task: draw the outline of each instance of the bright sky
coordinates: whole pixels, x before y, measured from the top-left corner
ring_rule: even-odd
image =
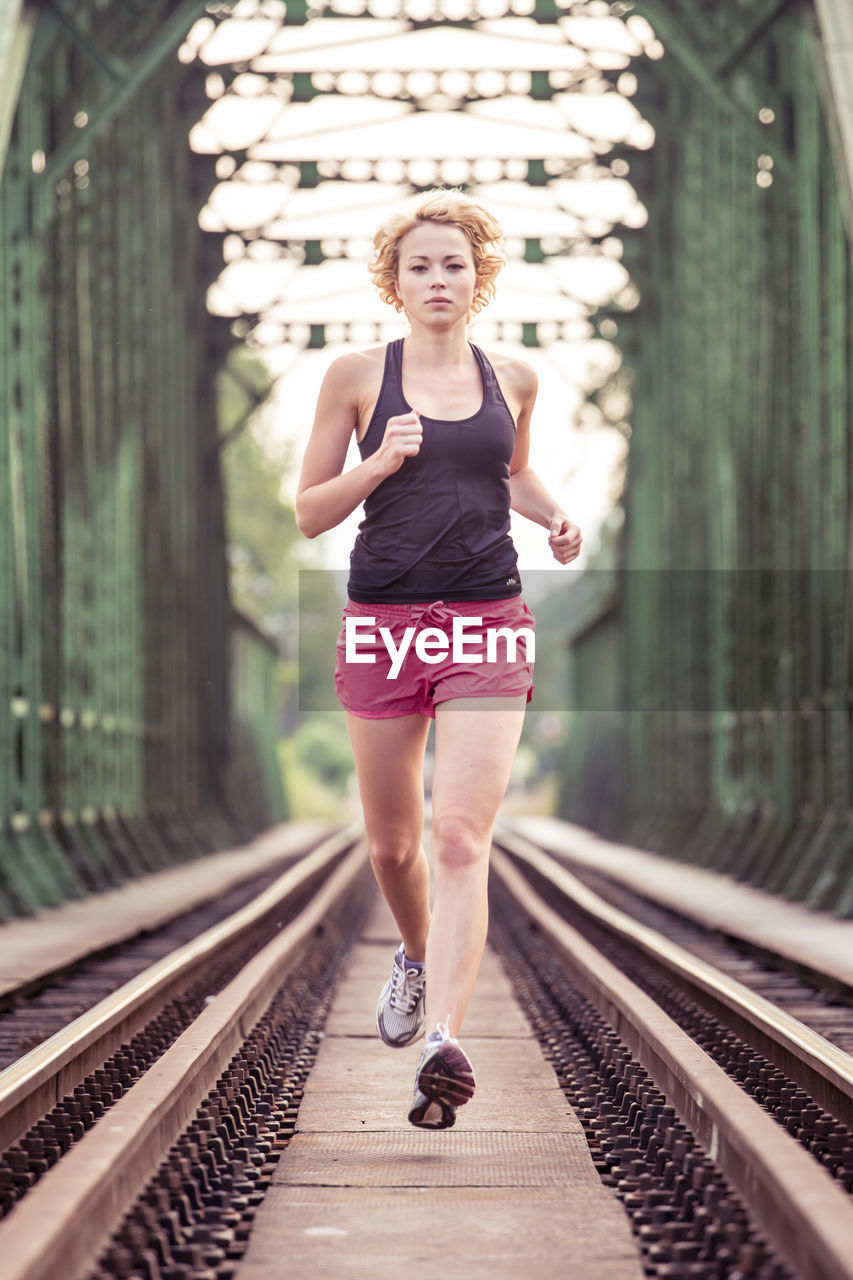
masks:
[[[626,450],[626,423],[604,424],[587,403],[587,394],[621,364],[618,348],[598,335],[588,317],[593,309],[614,299],[614,311],[635,307],[638,297],[620,261],[619,226],[644,226],[646,215],[630,187],[628,163],[607,159],[614,142],[647,149],[654,135],[629,100],[636,86],[630,59],[643,51],[656,58],[662,51],[644,19],[597,16],[600,5],[544,26],[523,15],[528,0],[514,0],[508,17],[505,0],[480,0],[478,10],[488,16],[474,28],[430,27],[412,30],[399,14],[399,0],[369,0],[372,18],[318,17],[302,27],[282,26],[279,0],[242,0],[229,19],[200,19],[180,54],[187,61],[199,55],[209,67],[210,108],[190,136],[195,150],[218,154],[219,183],[200,221],[207,230],[226,231],[225,266],[208,299],[212,311],[230,317],[279,376],[273,401],[263,414],[259,432],[271,448],[289,447],[296,464],[287,484],[292,493],[321,378],[332,359],[344,350],[385,342],[406,332],[405,322],[379,300],[365,268],[373,231],[414,184],[465,185],[495,213],[505,229],[508,264],[499,278],[497,299],[471,324],[470,339],[488,350],[506,350],[531,362],[540,376],[540,394],[532,425],[532,464],[585,532],[581,568],[595,549],[597,529],[612,507]],[[543,530],[518,517],[512,527],[522,569],[554,567]],[[311,549],[325,567],[346,567],[359,513],[314,542]],[[523,349],[519,340],[523,323],[535,322],[548,345]],[[547,185],[526,185],[527,158],[545,159]],[[312,75],[310,100],[291,102],[292,74]],[[547,72],[553,96],[537,101],[528,93],[535,73]],[[319,351],[303,349],[311,324],[325,324],[327,346]],[[318,162],[319,185],[300,188],[298,162]],[[523,262],[524,238],[541,240],[545,262]],[[321,241],[323,262],[302,266],[304,242]],[[337,14],[360,12],[364,0],[331,0]],[[407,17],[416,18],[425,0],[405,0]],[[458,0],[441,0],[448,20]],[[616,88],[600,74],[620,71]],[[611,319],[601,332],[619,337]],[[238,71],[227,89],[222,72]],[[239,165],[226,151],[245,153]]]

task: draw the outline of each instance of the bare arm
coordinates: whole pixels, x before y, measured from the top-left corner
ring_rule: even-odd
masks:
[[[304,457],[296,494],[296,520],[298,528],[309,539],[339,524],[390,474],[399,468],[406,457],[418,452],[421,439],[420,421],[416,413],[389,420],[380,448],[348,472],[342,473],[350,440],[358,420],[358,397],[362,368],[360,355],[347,355],[334,360],[327,373],[319,394],[314,423]]]
[[[521,363],[517,370],[516,391],[521,403],[517,421],[516,443],[510,467],[511,508],[532,521],[541,525],[549,530],[549,544],[555,559],[564,564],[576,558],[580,552],[582,541],[580,528],[570,520],[558,502],[554,499],[529,463],[530,420],[538,388],[538,380],[534,371]]]
[[[533,468],[528,464],[511,475],[510,481],[512,509],[534,522],[550,529],[553,518],[565,516],[565,512],[551,495]]]

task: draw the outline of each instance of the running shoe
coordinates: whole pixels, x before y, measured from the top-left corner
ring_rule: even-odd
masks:
[[[413,1099],[408,1117],[413,1126],[430,1129],[445,1129],[453,1126],[456,1118],[456,1108],[468,1102],[473,1095],[475,1087],[474,1073],[470,1062],[456,1039],[450,1036],[447,1025],[439,1022],[437,1032],[429,1034],[416,1071]]]
[[[405,1047],[414,1041],[421,1033],[424,1021],[425,973],[423,965],[411,968],[405,958],[404,946],[402,942],[394,957],[394,964],[391,976],[383,988],[378,1001],[376,1013],[377,1030],[384,1043],[392,1047]]]

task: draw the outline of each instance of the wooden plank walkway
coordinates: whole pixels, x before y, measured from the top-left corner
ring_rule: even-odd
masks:
[[[296,1134],[283,1156],[256,1222],[236,1280],[399,1280],[417,1266],[445,1280],[517,1280],[521,1275],[543,1280],[641,1280],[643,1273],[627,1220],[616,1197],[600,1184],[582,1131],[534,1037],[495,955],[487,952],[461,1039],[474,1064],[478,1090],[449,1130],[432,1132],[415,1129],[406,1121],[415,1070],[423,1041],[399,1051],[386,1048],[375,1034],[374,1013],[377,995],[388,975],[398,936],[385,906],[378,897],[375,911],[349,959],[299,1111]]]

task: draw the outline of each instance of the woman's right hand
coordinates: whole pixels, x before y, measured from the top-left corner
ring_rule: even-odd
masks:
[[[391,475],[401,467],[405,459],[418,454],[422,440],[422,430],[419,410],[413,410],[407,414],[394,416],[388,419],[382,441],[374,456],[376,463],[385,474]]]

